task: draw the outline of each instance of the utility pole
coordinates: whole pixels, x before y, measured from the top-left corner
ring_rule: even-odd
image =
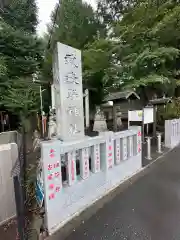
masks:
[[[33,81],[35,83],[40,83],[39,91],[40,99],[40,104],[41,118],[42,133],[42,134],[44,138],[44,127],[43,120],[44,116],[43,111],[43,100],[42,93],[47,89],[42,89],[41,83],[43,83],[41,81],[37,80],[36,81],[36,77],[34,74]]]

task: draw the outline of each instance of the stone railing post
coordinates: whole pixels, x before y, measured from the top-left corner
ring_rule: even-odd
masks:
[[[149,160],[152,160],[151,153],[151,137],[146,137],[147,147],[147,157],[145,157]]]
[[[161,133],[157,133],[157,151],[160,155],[162,152],[162,147],[161,140],[161,136],[162,134]]]

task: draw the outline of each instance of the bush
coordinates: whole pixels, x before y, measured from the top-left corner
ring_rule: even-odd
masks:
[[[164,125],[164,121],[167,120],[173,119],[180,118],[180,98],[176,98],[178,99],[174,99],[172,103],[168,103],[165,107],[163,106],[158,106],[157,111],[157,124],[160,125]]]

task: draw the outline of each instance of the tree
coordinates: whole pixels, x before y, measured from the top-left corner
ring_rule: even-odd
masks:
[[[96,91],[91,92],[90,101],[92,109],[97,104],[101,103],[104,95],[112,84],[114,80],[115,73],[115,69],[113,64],[112,49],[113,45],[110,40],[106,40],[107,32],[105,25],[98,16],[97,12],[94,11],[91,6],[81,1],[69,0],[62,0],[59,8],[58,4],[52,14],[52,22],[49,26],[48,39],[50,39],[50,43],[48,51],[46,51],[45,63],[44,64],[43,73],[46,79],[51,81],[52,77],[51,69],[52,67],[52,59],[53,49],[55,45],[58,41],[76,48],[80,49],[82,52],[83,74],[83,83],[87,87],[94,88]]]
[[[3,103],[7,108],[9,111],[13,112],[17,112],[19,116],[21,124],[25,127],[27,132],[29,129],[29,123],[28,119],[32,114],[37,112],[40,104],[39,95],[39,85],[33,82],[31,78],[20,78],[18,79],[13,79],[9,82],[8,87],[6,91],[6,95],[4,95],[3,102]]]
[[[1,78],[6,75],[7,69],[3,58],[1,56],[0,61],[0,78]]]
[[[1,22],[0,41],[0,53],[3,57],[6,63],[7,69],[7,76],[8,78],[17,77],[25,77],[29,76],[35,72],[40,68],[40,66],[42,59],[42,44],[41,42],[36,36],[28,34],[27,33],[13,27],[4,22],[2,24]]]
[[[34,33],[36,32],[36,28],[38,24],[37,15],[37,8],[35,0],[16,0],[12,1],[12,0],[4,4],[3,11],[1,11],[1,16],[5,22],[11,26],[11,27],[27,32]]]
[[[50,39],[50,43],[49,48],[46,52],[43,74],[48,80],[52,80],[52,56],[54,47],[56,42],[60,42],[82,50],[84,49],[86,45],[94,41],[98,34],[99,37],[104,34],[104,27],[99,21],[94,11],[91,6],[87,4],[82,2],[82,0],[62,0],[60,4],[61,6],[57,5],[52,13],[52,22],[48,28],[48,34],[46,38]]]
[[[1,97],[1,105],[7,109],[17,114],[20,113],[22,120],[22,111],[24,111],[24,116],[27,117],[27,108],[30,113],[34,108],[34,104],[29,104],[36,100],[33,95],[28,93],[34,91],[36,92],[29,83],[29,81],[32,81],[32,74],[36,73],[40,69],[42,60],[43,48],[41,40],[36,36],[35,31],[37,23],[36,9],[35,1],[31,0],[17,0],[6,5],[1,13],[0,24],[1,31],[0,32],[0,57],[2,64],[0,62],[0,71],[0,75]],[[24,95],[27,90],[28,96]]]
[[[85,45],[94,40],[98,33],[100,34],[103,27],[98,20],[96,16],[94,11],[91,6],[87,4],[82,2],[82,0],[64,0],[60,2],[60,6],[57,6],[52,14],[52,22],[54,23],[56,17],[56,22],[55,26],[53,33],[52,39],[51,43],[59,41],[66,44],[71,46],[82,50]]]
[[[146,98],[152,98],[153,93],[155,93],[161,97],[164,93],[172,96],[176,87],[179,70],[177,62],[179,63],[179,38],[180,25],[178,24],[180,19],[180,7],[176,1],[168,1],[162,0],[161,2],[153,1],[152,2],[146,1],[140,1],[135,7],[131,8],[124,14],[122,18],[117,24],[114,31],[114,37],[119,39],[119,43],[116,47],[116,50],[121,69],[120,74],[120,81],[122,87],[135,88],[146,94]]]
[[[84,82],[88,87],[96,89],[97,90],[92,93],[90,104],[92,109],[96,105],[101,103],[105,95],[109,92],[109,88],[112,88],[113,84],[117,81],[117,70],[116,66],[113,61],[114,57],[113,52],[114,45],[112,41],[104,39],[96,39],[94,42],[86,46],[86,48],[83,52],[83,76]]]
[[[104,23],[111,26],[114,22],[119,21],[124,14],[137,3],[138,0],[99,0],[98,3],[97,11],[99,18],[103,20]]]

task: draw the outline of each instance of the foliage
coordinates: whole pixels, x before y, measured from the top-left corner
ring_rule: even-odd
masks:
[[[123,15],[121,20],[115,25],[113,35],[118,40],[119,44],[116,49],[121,68],[120,73],[120,80],[124,87],[140,89],[147,92],[149,88],[161,96],[164,94],[173,95],[175,89],[178,76],[177,71],[179,68],[177,62],[179,62],[179,38],[180,24],[179,26],[180,6],[174,1],[169,1],[162,0],[160,5],[155,1],[150,2],[148,1],[140,1],[136,3],[134,7],[129,8],[127,12]]]
[[[92,43],[86,46],[86,48],[83,53],[83,78],[86,85],[87,86],[96,90],[93,94],[92,92],[91,100],[90,103],[93,108],[96,104],[100,104],[105,94],[107,94],[108,90],[112,86],[115,81],[117,81],[116,76],[117,78],[117,71],[116,67],[113,62],[113,50],[114,46],[112,42],[108,40],[103,39],[99,39],[97,40],[96,40]]]
[[[31,111],[37,110],[38,99],[37,96],[37,86],[33,85],[32,78],[32,74],[36,73],[40,69],[42,61],[43,47],[42,41],[36,36],[35,32],[37,24],[37,8],[34,0],[16,0],[6,5],[1,12],[0,25],[1,30],[0,33],[0,76],[1,98],[1,105],[13,113],[20,115],[21,119],[28,116]]]
[[[45,61],[43,71],[45,78],[49,80],[52,79],[52,72],[51,74],[53,49],[57,41],[71,46],[82,50],[83,76],[83,84],[87,87],[95,89],[95,91],[91,91],[90,100],[91,107],[101,102],[104,95],[107,91],[108,87],[112,86],[116,73],[113,61],[112,53],[113,45],[110,40],[106,40],[106,30],[105,25],[98,16],[97,12],[94,11],[91,6],[79,0],[80,1],[63,0],[60,7],[58,9],[58,4],[52,14],[52,22],[49,28],[49,32],[48,37],[51,37],[50,47],[46,53]],[[53,21],[56,19],[56,22]]]
[[[94,39],[98,37],[103,36],[104,32],[104,27],[98,20],[94,11],[90,5],[84,3],[80,0],[62,0],[60,6],[58,4],[55,8],[52,14],[51,23],[48,28],[48,36],[44,36],[49,40],[50,38],[50,43],[49,48],[46,53],[45,61],[43,71],[44,77],[49,80],[53,79],[52,78],[52,60],[53,50],[55,46],[56,42],[60,42],[82,50],[84,49],[86,45],[94,41]]]
[[[66,1],[62,1],[59,9],[57,13],[57,17],[56,22],[55,29],[53,37],[55,41],[57,40],[61,42],[76,48],[81,49],[88,43],[93,41],[94,37],[97,35],[97,31],[101,30],[101,26],[98,20],[97,20],[93,10],[91,6],[87,4],[82,2],[81,0],[76,1],[68,0],[64,0]],[[52,20],[54,20],[54,18],[55,14],[53,12],[52,16]]]
[[[30,116],[32,112],[36,112],[38,108],[39,102],[39,85],[33,83],[31,78],[27,79],[22,78],[20,79],[13,79],[11,82],[10,80],[6,90],[6,94],[4,96],[2,100],[3,105],[7,107],[7,109],[11,110],[11,111],[19,113],[21,120]]]
[[[157,123],[160,125],[164,125],[164,121],[167,120],[175,119],[180,118],[180,99],[178,98],[176,99],[174,99],[172,103],[169,103],[165,106],[159,106],[157,110]]]
[[[7,67],[6,67],[4,59],[1,57],[0,58],[0,78],[1,78],[5,75],[7,71]]]
[[[98,14],[103,20],[106,24],[111,25],[114,21],[118,21],[123,15],[125,13],[129,10],[128,9],[133,7],[137,1],[135,0],[100,0],[98,3],[98,11],[97,9]]]
[[[42,59],[42,47],[41,42],[36,36],[27,34],[26,32],[22,32],[21,30],[17,29],[15,29],[6,23],[5,22],[1,24],[2,28],[0,32],[0,51],[6,63],[7,69],[7,76],[8,78],[21,76],[19,77],[25,77],[29,76],[35,72],[40,68],[40,64]]]
[[[1,16],[7,24],[13,27],[22,31],[33,33],[35,33],[38,22],[37,17],[37,8],[35,0],[13,0],[15,1],[11,1],[8,3],[3,7],[3,11],[1,12]]]
[[[96,89],[90,101],[92,105],[99,104],[102,100],[104,95],[110,91],[126,89],[135,89],[147,101],[155,95],[161,97],[164,95],[173,96],[180,82],[180,51],[179,47],[180,41],[180,6],[178,0],[154,0],[150,1],[146,0],[111,0],[99,1],[97,11],[95,13],[92,8],[81,1],[69,0],[62,0],[60,8],[57,5],[52,15],[52,23],[49,27],[48,40],[51,35],[50,49],[46,53],[45,62],[43,72],[48,80],[52,79],[51,69],[52,61],[52,54],[55,43],[58,41],[82,50],[83,54],[83,79],[86,86]]]

